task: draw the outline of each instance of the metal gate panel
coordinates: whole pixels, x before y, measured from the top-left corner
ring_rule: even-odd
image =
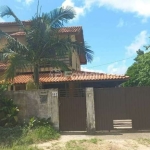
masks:
[[[59,104],[60,102],[59,111],[59,115],[60,121],[59,119],[60,125],[60,131],[85,131],[86,129],[86,105],[85,90],[83,89],[74,89],[72,90],[59,90]]]
[[[146,129],[150,129],[150,121],[149,117],[150,111],[150,87],[129,87],[127,88],[118,88],[98,89],[94,89],[95,109],[96,126],[96,130],[110,130],[114,129],[113,126],[113,120],[126,119],[131,119],[132,121],[132,128],[135,129],[141,130]]]

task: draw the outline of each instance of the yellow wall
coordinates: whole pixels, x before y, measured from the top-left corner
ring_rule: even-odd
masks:
[[[25,36],[19,36],[17,37],[17,41],[18,41],[23,44],[26,45]]]
[[[3,38],[1,39],[0,40],[0,52],[3,47],[4,49],[4,47],[7,42],[7,40]]]
[[[78,55],[76,51],[75,50],[72,54],[72,69],[79,71],[81,70],[80,65],[79,55]]]
[[[8,34],[8,32],[12,33],[13,32],[17,32],[22,31],[20,30],[22,29],[17,26],[10,26],[12,27],[8,26],[3,27],[5,26],[1,27],[0,28],[3,32],[7,32]]]
[[[6,25],[2,26],[1,24],[0,28],[3,32],[12,33],[19,32],[23,31],[22,28],[21,28],[17,25],[13,25],[9,24],[11,25]],[[29,28],[29,25],[25,25],[25,28]]]

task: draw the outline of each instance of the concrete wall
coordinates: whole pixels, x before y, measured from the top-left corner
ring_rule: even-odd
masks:
[[[51,117],[51,121],[53,122],[55,127],[59,130],[59,107],[58,94],[58,90],[56,89],[48,89],[46,90],[42,89],[44,90],[39,90],[23,91],[25,90],[19,91],[11,91],[7,92],[7,95],[13,99],[14,101],[18,106],[20,110],[19,115],[19,120],[24,121],[24,119],[27,120],[31,118],[32,117],[47,118]],[[86,115],[87,128],[87,132],[90,133],[94,133],[95,131],[95,117],[94,98],[94,92],[93,88],[86,88],[86,111],[87,117]]]
[[[22,91],[13,91],[7,92],[7,95],[13,99],[14,101],[18,106],[20,110],[19,114],[18,116],[20,121],[27,120],[31,118],[32,117],[47,118],[51,117],[51,120],[56,128],[59,129],[59,114],[58,97],[58,90],[56,89],[50,89],[48,90],[40,90]]]

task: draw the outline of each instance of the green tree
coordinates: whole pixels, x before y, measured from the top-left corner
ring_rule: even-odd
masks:
[[[3,51],[5,53],[5,57],[9,65],[5,74],[7,80],[8,79],[12,79],[15,77],[17,69],[26,68],[30,66],[33,66],[33,75],[35,84],[38,89],[39,87],[39,68],[41,65],[48,64],[53,67],[59,67],[63,69],[64,70],[68,69],[67,66],[59,59],[67,55],[71,55],[73,51],[76,51],[81,54],[85,55],[88,62],[91,62],[93,58],[93,51],[89,49],[90,48],[84,44],[86,43],[83,43],[73,42],[69,36],[67,37],[62,38],[58,33],[60,28],[64,26],[64,23],[66,23],[71,19],[75,18],[75,13],[72,7],[68,7],[64,8],[63,7],[59,8],[53,10],[48,13],[44,13],[40,14],[38,12],[38,8],[36,14],[31,20],[31,26],[29,29],[25,28],[22,21],[20,21],[11,9],[7,6],[4,6],[0,8],[0,15],[1,17],[8,16],[13,16],[18,24],[25,34],[26,41],[26,45],[23,44],[18,41],[6,33],[0,30],[0,38],[5,38],[7,39],[7,43]]]
[[[143,53],[145,52],[141,50],[138,50],[137,53],[137,57],[134,59],[135,61],[128,69],[126,73],[126,75],[130,77],[130,79],[122,85],[125,86],[150,86],[150,52]],[[147,47],[146,47],[147,49],[149,48]]]

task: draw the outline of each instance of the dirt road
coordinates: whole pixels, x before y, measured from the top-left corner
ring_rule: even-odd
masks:
[[[144,132],[140,133],[109,133],[109,135],[105,133],[106,134],[94,135],[62,135],[60,139],[56,141],[51,141],[43,143],[37,145],[37,147],[42,149],[45,150],[150,150],[150,133],[147,133]]]

